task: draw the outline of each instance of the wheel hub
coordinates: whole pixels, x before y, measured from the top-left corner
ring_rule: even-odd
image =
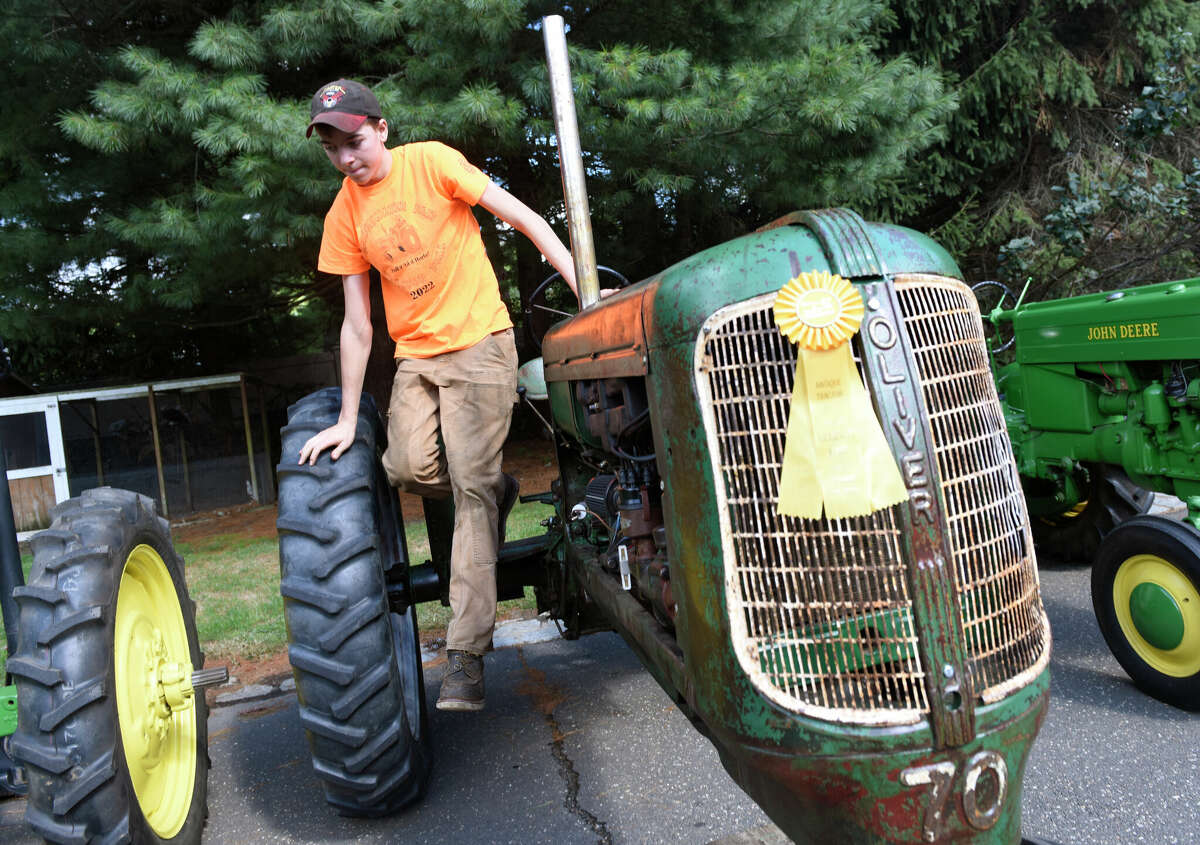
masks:
[[[194,700],[194,691],[191,685],[191,665],[171,662],[162,631],[156,628],[149,631],[143,646],[142,682],[140,686],[140,703],[131,709],[138,712],[133,718],[139,726],[142,744],[133,749],[143,768],[149,770],[160,764],[163,746],[172,728],[173,714],[190,709]],[[127,752],[130,737],[126,736]]]
[[[1135,587],[1130,594],[1130,614],[1135,627],[1148,643],[1156,648],[1169,651],[1179,646],[1183,639],[1185,631],[1184,618],[1179,606],[1169,591],[1157,584],[1144,582]]]
[[[158,668],[158,686],[160,704],[165,705],[171,712],[188,710],[193,704],[195,691],[192,682],[192,664],[174,663],[162,663]]]
[[[1112,596],[1118,624],[1130,646],[1138,656],[1156,671],[1171,677],[1186,678],[1200,672],[1200,594],[1185,573],[1167,559],[1153,554],[1136,554],[1121,562],[1112,583]]]

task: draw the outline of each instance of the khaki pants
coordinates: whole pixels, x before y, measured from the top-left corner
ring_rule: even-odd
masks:
[[[389,409],[388,444],[382,463],[391,483],[403,491],[434,499],[453,495],[455,513],[449,593],[452,616],[447,633],[447,648],[483,655],[489,648],[495,623],[496,605],[495,567],[498,553],[498,501],[504,490],[501,462],[502,447],[508,434],[516,392],[517,357],[512,329],[490,334],[471,347],[426,359],[398,359]],[[439,429],[445,451],[438,444]]]

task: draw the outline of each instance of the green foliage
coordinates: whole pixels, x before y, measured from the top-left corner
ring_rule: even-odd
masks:
[[[1105,285],[1115,286],[1197,273],[1196,244],[1182,213],[1196,150],[1196,90],[1192,83],[1200,7],[1180,0],[1076,0],[1015,4],[989,0],[980,3],[895,1],[896,27],[888,33],[888,52],[910,55],[941,68],[959,101],[944,138],[918,160],[906,179],[897,182],[878,210],[933,233],[957,255],[969,278],[1004,278],[1021,284],[1032,274],[1034,296],[1060,295]]]
[[[95,17],[125,21],[97,33],[58,11],[27,5],[34,25],[10,33],[27,54],[50,43],[59,49],[26,77],[41,77],[86,42],[99,64],[64,88],[51,140],[30,172],[45,174],[55,147],[69,162],[50,179],[52,195],[65,196],[81,161],[97,167],[76,229],[91,245],[66,264],[47,257],[37,268],[5,267],[0,295],[26,312],[26,317],[0,317],[0,336],[10,336],[22,370],[42,380],[80,378],[118,369],[143,375],[192,368],[221,369],[253,355],[290,352],[321,340],[322,299],[338,305],[339,285],[313,273],[322,220],[339,179],[303,132],[311,92],[328,79],[349,75],[374,86],[397,142],[437,138],[458,147],[499,182],[561,227],[562,201],[540,30],[540,17],[560,8],[543,0],[296,0],[275,4],[205,2],[164,28],[150,9],[98,8]],[[905,56],[879,59],[880,31],[891,19],[879,0],[763,0],[688,4],[623,1],[566,9],[600,259],[637,278],[801,205],[864,204],[883,196],[923,148],[938,139],[953,105],[935,72]],[[507,292],[525,295],[549,271],[530,244],[484,216],[485,235]],[[25,191],[1,215],[44,233],[57,212]],[[47,341],[47,319],[59,321]],[[80,360],[78,348],[98,347]]]
[[[436,138],[452,144],[563,231],[563,208],[540,27],[543,14],[566,16],[598,257],[636,280],[795,208],[840,204],[932,232],[957,256],[970,278],[1035,276],[1043,294],[1195,273],[1196,96],[1194,57],[1200,6],[1180,0],[1049,0],[1033,3],[893,0],[706,0],[696,3],[622,0],[563,8],[546,0],[205,0],[187,7],[101,2],[81,16],[67,6],[12,0],[13,14],[0,17],[0,59],[15,95],[0,134],[0,328],[25,376],[43,382],[228,370],[258,356],[300,352],[333,335],[340,299],[339,283],[314,272],[322,219],[339,181],[315,143],[303,139],[310,93],[327,80],[345,75],[371,84],[382,102],[394,143]],[[529,243],[482,214],[483,233],[512,310],[550,270]]]
[[[1025,233],[1008,241],[1000,249],[998,267],[1001,277],[1016,281],[1031,275],[1035,280],[1034,292],[1044,297],[1115,288],[1196,274],[1200,252],[1200,146],[1197,142],[1195,107],[1200,88],[1191,36],[1179,33],[1179,49],[1173,50],[1157,65],[1150,84],[1143,87],[1138,98],[1126,108],[1108,146],[1072,160],[1064,184],[1051,186],[1052,203],[1039,220],[1030,220]]]
[[[266,145],[260,139],[294,131],[293,109],[270,107],[263,77],[231,70],[217,79],[189,66],[188,47],[198,27],[230,53],[250,48],[230,27],[204,27],[205,18],[229,13],[229,2],[163,7],[159,4],[94,3],[84,15],[70,5],[14,0],[0,19],[0,63],[14,92],[0,134],[0,333],[12,351],[18,373],[39,384],[151,377],[228,370],[257,355],[293,354],[319,342],[327,310],[313,299],[312,257],[295,246],[319,238],[318,210],[324,201],[316,190],[281,192],[269,203],[255,202],[270,190],[275,172],[306,152],[286,144]],[[247,190],[223,175],[230,166],[191,142],[190,133],[222,134],[217,123],[250,106],[258,102],[247,152],[270,160],[270,165],[246,177]]]

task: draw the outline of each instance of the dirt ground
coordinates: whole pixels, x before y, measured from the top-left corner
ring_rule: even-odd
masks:
[[[214,537],[232,534],[252,538],[275,537],[276,507],[247,504],[192,514],[171,522],[172,538],[177,543],[196,543]],[[522,494],[546,492],[557,473],[554,463],[552,445],[546,440],[531,439],[507,443],[504,454],[504,470],[518,479]],[[261,660],[229,664],[230,675],[238,680],[233,686],[208,690],[210,705],[218,692],[227,692],[241,685],[257,683],[276,683],[292,674],[285,650]],[[405,523],[419,521],[424,517],[419,497],[401,494],[401,505]],[[422,639],[444,637],[444,632],[422,630]]]

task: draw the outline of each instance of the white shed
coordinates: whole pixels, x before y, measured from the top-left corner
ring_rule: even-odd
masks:
[[[259,425],[252,424],[250,393],[245,373],[173,380],[0,399],[0,440],[8,467],[7,475],[17,529],[24,536],[49,525],[51,507],[86,488],[105,484],[137,490],[158,500],[162,515],[208,507],[274,500],[274,484],[266,409],[261,389],[253,389]]]

